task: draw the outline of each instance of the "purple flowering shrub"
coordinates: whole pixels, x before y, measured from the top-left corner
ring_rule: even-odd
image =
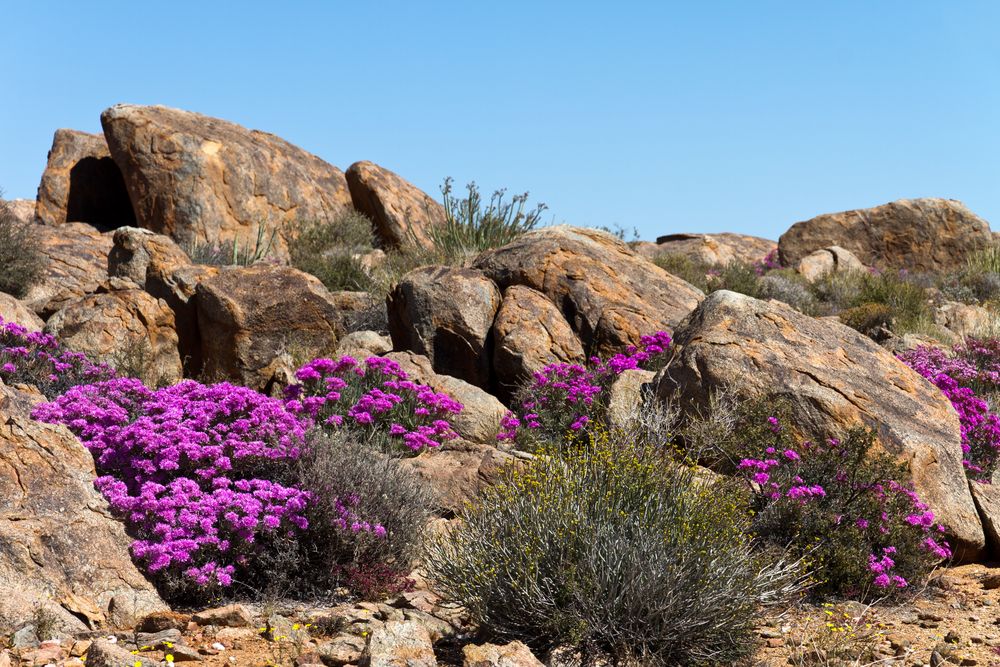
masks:
[[[899,355],[901,360],[939,388],[950,401],[958,414],[960,422],[964,466],[969,478],[989,483],[1000,461],[1000,418],[981,395],[995,395],[1000,386],[1000,341],[970,339],[966,342],[955,346],[949,352],[938,348],[921,346]]]
[[[625,370],[658,368],[665,365],[671,342],[670,334],[661,331],[640,338],[640,348],[631,346],[623,353],[616,354],[606,360],[593,356],[587,365],[564,363],[549,364],[534,374],[533,379],[518,392],[516,411],[509,412],[502,420],[498,439],[512,441],[525,449],[536,449],[548,443],[561,441],[564,437],[582,433],[591,422],[604,418],[611,385]]]
[[[35,385],[47,398],[52,399],[73,386],[110,379],[115,375],[114,370],[106,364],[94,364],[83,354],[62,349],[57,340],[51,335],[38,332],[28,332],[26,328],[14,322],[6,322],[0,317],[0,380],[9,385],[22,384]]]
[[[935,564],[953,555],[933,514],[904,480],[905,468],[875,446],[874,433],[860,428],[850,430],[842,440],[832,439],[819,443],[798,442],[791,438],[777,418],[771,417],[753,432],[752,444],[735,467],[750,487],[755,533],[768,542],[783,546],[792,544],[807,558],[815,579],[814,594],[821,597],[831,595],[867,599],[898,595],[926,578]]]
[[[153,391],[137,380],[122,378],[72,388],[53,402],[36,406],[34,417],[44,422],[66,424],[93,454],[99,476],[94,483],[135,539],[132,545],[133,556],[155,578],[169,587],[183,582],[198,588],[227,587],[237,578],[251,580],[255,556],[285,541],[296,539],[310,526],[306,514],[311,494],[290,484],[291,463],[299,456],[307,423],[285,410],[282,402],[246,388],[225,384],[206,386],[191,380]]]
[[[443,441],[456,437],[448,418],[462,410],[463,406],[446,394],[437,392],[428,386],[413,382],[395,361],[373,356],[360,363],[348,355],[335,360],[317,358],[295,372],[299,383],[286,388],[286,407],[292,413],[309,418],[328,430],[346,428],[363,440],[395,445],[412,452],[439,447]]]
[[[758,276],[762,276],[771,270],[780,269],[781,266],[778,255],[778,248],[774,248],[765,256],[753,264],[753,269]]]

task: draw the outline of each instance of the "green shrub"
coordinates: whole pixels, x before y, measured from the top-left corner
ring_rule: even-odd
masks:
[[[297,487],[314,490],[317,499],[307,513],[310,526],[308,541],[302,541],[301,561],[295,570],[297,574],[308,572],[313,584],[323,586],[332,582],[352,588],[354,593],[366,597],[380,598],[404,587],[419,546],[431,505],[431,499],[426,488],[400,460],[356,441],[347,430],[330,432],[317,429],[307,436],[305,453],[299,459]],[[351,513],[384,527],[387,533],[383,539],[365,531],[347,532],[337,523],[345,514],[341,507],[346,504]]]
[[[683,253],[675,253],[665,252],[657,255],[653,258],[653,262],[668,273],[682,279],[706,293],[709,289],[708,278],[709,273],[713,271],[713,266],[699,259]]]
[[[494,192],[488,203],[484,202],[477,186],[473,181],[466,186],[467,196],[460,200],[452,196],[452,179],[448,178],[441,187],[446,221],[428,228],[428,234],[436,251],[444,256],[449,264],[462,264],[483,251],[505,245],[538,225],[546,208],[545,204],[539,204],[533,209],[525,211],[528,193],[513,196],[509,202],[504,200],[506,191],[501,189]]]
[[[761,298],[774,299],[781,301],[805,314],[813,314],[816,308],[816,299],[811,290],[808,282],[797,272],[792,269],[777,269],[768,272],[759,279]]]
[[[374,247],[371,221],[361,213],[351,209],[331,221],[304,221],[299,223],[295,236],[288,244],[291,263],[294,267],[318,277],[330,291],[348,290],[361,291],[369,289],[372,283],[372,278],[362,265],[358,256],[371,251]]]
[[[751,264],[742,261],[734,260],[717,269],[717,274],[710,277],[709,282],[710,291],[727,290],[736,292],[756,298],[765,298],[761,277],[758,273],[756,267]]]
[[[430,542],[426,567],[435,587],[446,599],[462,604],[484,634],[502,640],[519,639],[541,651],[572,644],[588,659],[604,658],[618,664],[632,660],[651,665],[729,663],[748,655],[754,649],[756,624],[761,606],[784,603],[798,588],[798,565],[770,559],[754,548],[746,532],[751,523],[742,499],[727,483],[699,478],[692,469],[670,464],[660,450],[622,446],[597,429],[585,444],[562,456],[540,456],[520,467],[511,467],[466,510],[459,523]]]
[[[42,279],[48,262],[47,256],[43,253],[37,236],[32,229],[32,225],[19,220],[6,202],[0,199],[0,290],[19,298],[25,296],[30,288]]]
[[[885,338],[885,332],[891,331],[894,327],[894,320],[895,312],[889,305],[878,303],[866,303],[859,306],[847,309],[839,313],[839,317],[842,323],[865,335],[877,340]]]

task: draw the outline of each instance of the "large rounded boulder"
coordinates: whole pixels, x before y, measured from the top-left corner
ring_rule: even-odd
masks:
[[[167,609],[165,605],[131,560],[128,539],[121,523],[111,517],[107,503],[93,487],[95,474],[92,456],[66,428],[32,420],[29,412],[40,397],[0,385],[0,588],[0,631],[6,632],[28,622],[41,610],[55,617],[59,626],[68,631],[94,630],[109,617],[116,600],[127,600],[138,615]]]
[[[86,354],[93,359],[106,361],[120,370],[129,372],[150,385],[171,384],[178,382],[183,376],[182,361],[179,352],[174,313],[164,300],[155,298],[130,281],[115,278],[109,283],[115,288],[79,298],[70,302],[47,321],[45,330],[72,349]]]
[[[602,354],[620,351],[625,346],[638,344],[640,336],[658,330],[672,330],[703,298],[702,292],[688,283],[666,272],[634,252],[624,243],[610,234],[598,230],[565,226],[552,226],[527,233],[503,247],[485,252],[473,264],[503,289],[517,284],[529,287],[543,294],[560,310],[582,342],[588,354]]]
[[[28,307],[45,320],[71,301],[95,292],[108,278],[107,268],[108,256],[113,244],[111,233],[103,233],[90,224],[75,222],[60,225],[56,227],[41,225],[35,227],[40,249],[43,256],[44,266],[41,280],[30,288],[23,300]]]
[[[672,398],[689,410],[707,407],[711,393],[722,389],[744,398],[768,397],[785,400],[792,409],[796,427],[805,438],[840,437],[847,429],[860,424],[875,430],[880,445],[907,465],[916,490],[950,532],[961,558],[981,556],[985,544],[983,529],[971,495],[962,462],[961,438],[958,415],[941,391],[868,338],[839,323],[811,318],[778,301],[762,301],[726,290],[710,294],[674,334],[676,350],[673,359],[658,378],[657,394],[664,400]]]
[[[354,207],[372,220],[374,233],[382,245],[389,247],[405,247],[415,245],[430,249],[433,245],[428,231],[431,227],[445,222],[445,212],[443,206],[421,190],[393,172],[368,161],[360,161],[351,165],[345,173]]]
[[[290,267],[260,264],[247,267],[227,267],[197,283],[195,298],[205,374],[208,379],[233,381],[261,391],[288,382],[296,365],[316,357],[329,355],[335,350],[338,336],[342,329],[342,308],[337,299],[314,277]]]
[[[411,351],[429,357],[436,372],[445,373],[482,387],[490,382],[490,354],[488,339],[501,298],[500,292],[494,283],[478,270],[439,266],[426,266],[411,271],[403,277],[388,298],[389,329],[395,349]]]
[[[247,129],[233,123],[195,113],[165,107],[120,104],[105,110],[100,117],[110,152],[123,175],[139,225],[181,241],[212,242],[235,239],[245,244],[255,238],[259,223],[279,232],[278,245],[282,246],[282,228],[298,220],[332,220],[352,205],[344,173],[338,168],[272,134]]]
[[[546,365],[559,362],[584,362],[584,353],[581,343],[555,305],[541,293],[528,287],[515,285],[506,289],[494,323],[494,341],[493,364],[497,387],[502,399],[511,398],[518,388],[530,379],[534,373],[542,370]]]
[[[897,200],[877,207],[821,215],[792,225],[779,239],[779,256],[783,266],[796,266],[812,252],[831,246],[838,246],[852,252],[863,264],[880,268],[898,268],[913,271],[939,272],[957,269],[964,265],[969,254],[993,243],[989,224],[958,201],[934,198]]]

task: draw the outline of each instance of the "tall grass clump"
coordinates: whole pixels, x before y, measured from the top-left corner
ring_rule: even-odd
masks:
[[[449,600],[460,603],[485,635],[503,641],[518,639],[541,651],[572,645],[585,660],[605,659],[617,664],[630,661],[653,665],[722,663],[729,664],[752,653],[755,641],[754,629],[761,607],[786,602],[798,588],[798,564],[770,558],[755,548],[748,534],[751,519],[739,495],[727,483],[698,478],[692,469],[672,464],[657,449],[613,445],[606,431],[594,429],[584,444],[557,456],[541,455],[520,467],[511,467],[464,512],[459,523],[430,541],[426,567],[436,590]]]
[[[0,291],[19,297],[26,296],[28,289],[42,279],[48,259],[42,252],[37,235],[33,233],[30,223],[25,223],[17,218],[8,203],[0,199]]]
[[[185,244],[183,248],[194,263],[217,266],[250,266],[270,256],[277,233],[277,229],[264,222],[260,222],[257,226],[255,237],[251,240],[242,241],[238,238],[224,241],[214,241],[202,242],[192,241]]]
[[[513,196],[509,201],[505,201],[506,191],[502,189],[495,191],[486,203],[474,181],[466,185],[467,197],[457,198],[452,195],[452,178],[447,178],[441,188],[445,213],[444,223],[430,226],[427,232],[436,251],[448,259],[448,263],[461,263],[483,251],[502,246],[533,229],[540,223],[542,214],[547,207],[540,203],[532,209],[526,209],[528,193]]]
[[[317,277],[331,291],[347,290],[364,291],[372,287],[373,279],[361,263],[360,256],[374,249],[371,221],[361,213],[351,209],[328,221],[319,220],[303,221],[299,223],[295,237],[287,243],[292,266]]]

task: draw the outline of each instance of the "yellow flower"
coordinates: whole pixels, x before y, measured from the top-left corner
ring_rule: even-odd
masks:
[[[300,624],[296,623],[297,624],[293,624],[292,628],[294,631],[298,631],[300,628],[301,627]]]
[[[142,663],[141,660],[136,660],[134,663],[133,667],[142,667]]]
[[[172,664],[174,661],[174,656],[171,654],[166,654],[165,659],[167,663]]]

